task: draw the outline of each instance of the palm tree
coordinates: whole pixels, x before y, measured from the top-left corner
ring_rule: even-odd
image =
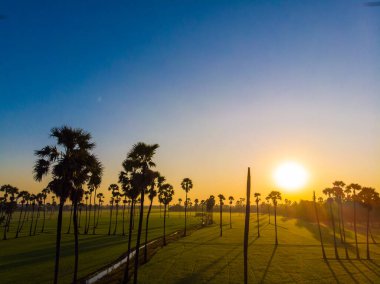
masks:
[[[268,214],[269,224],[271,224],[271,222],[270,215],[271,217],[270,212],[270,206],[271,208],[270,203],[268,195],[265,199],[266,199],[267,210]]]
[[[110,203],[111,207],[110,208],[110,215],[109,226],[108,235],[112,234],[111,233],[112,217],[113,210],[113,206],[115,201],[115,193],[119,191],[119,186],[116,184],[111,184],[108,189],[108,191],[111,191],[112,197],[111,195]]]
[[[194,201],[194,205],[195,215],[196,217],[199,202],[199,199],[196,198]]]
[[[315,191],[313,193],[313,200],[315,211],[318,227],[320,239],[322,252],[323,258],[324,259],[326,259],[326,256],[324,248],[322,236],[320,224],[318,213],[316,200]]]
[[[330,216],[332,224],[333,231],[334,247],[335,255],[338,260],[339,258],[337,247],[336,238],[335,227],[335,223],[333,211],[332,207],[333,199],[331,196],[333,193],[333,189],[331,188],[325,188],[323,191],[324,194],[328,196],[327,202],[329,205]]]
[[[233,196],[229,196],[229,209],[230,213],[229,211],[230,215],[230,229],[232,229],[232,204],[234,200],[234,197]]]
[[[29,236],[32,236],[32,232],[34,221],[34,215],[35,207],[37,196],[35,194],[31,194],[30,199],[32,207],[31,223],[29,229]]]
[[[21,221],[23,214],[24,205],[26,202],[27,197],[29,193],[26,191],[20,191],[17,198],[20,199],[21,197],[20,205],[21,203],[20,216],[19,214],[18,224],[17,226],[15,238],[18,238],[19,232],[20,234],[21,226]],[[24,215],[25,217],[25,214]]]
[[[49,184],[51,189],[60,199],[57,227],[56,251],[54,277],[54,283],[58,283],[58,276],[60,252],[63,207],[65,202],[73,190],[80,188],[89,178],[90,168],[94,168],[94,165],[99,166],[101,173],[101,165],[95,156],[89,152],[96,146],[91,140],[91,135],[81,129],[74,129],[70,127],[64,126],[60,128],[51,128],[50,136],[56,139],[56,146],[46,146],[40,150],[34,152],[38,158],[34,166],[34,179],[40,182],[44,176],[51,172],[52,180]],[[74,275],[73,283],[77,282],[76,276],[77,264],[77,245],[76,247],[76,253]],[[77,217],[76,214],[76,202],[74,205],[74,230],[76,230]]]
[[[183,190],[185,190],[186,195],[185,198],[185,221],[184,236],[186,236],[186,232],[187,214],[187,207],[188,201],[187,203],[188,198],[187,195],[189,191],[193,188],[193,184],[191,179],[187,178],[184,178],[181,183],[181,186]]]
[[[268,198],[272,201],[274,208],[275,226],[275,245],[278,245],[277,230],[276,212],[278,200],[282,200],[281,193],[277,191],[271,191],[268,196]]]
[[[164,224],[163,241],[163,245],[166,246],[166,212],[167,206],[172,200],[174,193],[173,187],[169,184],[163,184],[159,189],[158,196],[161,201],[164,205]]]
[[[152,176],[151,177],[151,182],[149,186],[148,187],[148,191],[147,191],[150,202],[148,211],[146,219],[145,232],[145,236],[144,257],[144,263],[148,262],[147,261],[147,248],[148,238],[149,218],[154,198],[157,196],[157,192],[156,187],[160,188],[165,180],[165,178],[161,176],[159,172],[151,172]]]
[[[24,196],[24,197],[26,203],[25,207],[24,216],[23,216],[21,224],[18,230],[17,235],[17,237],[20,232],[21,232],[25,222],[26,218],[27,215],[29,211],[28,210],[30,199],[30,193],[26,192]]]
[[[201,200],[200,205],[201,205],[201,209],[202,213],[200,214],[202,214],[201,221],[202,226],[204,223],[204,207],[206,203],[205,204],[205,200]]]
[[[37,209],[37,213],[36,220],[34,228],[33,235],[36,235],[36,231],[37,225],[39,218],[40,214],[40,210],[43,203],[43,195],[42,193],[38,193],[36,196],[36,201],[38,206]]]
[[[223,208],[224,202],[223,202],[225,199],[224,195],[220,194],[218,196],[220,204],[220,238],[222,235],[222,210]]]
[[[97,215],[96,224],[93,231],[93,234],[95,234],[95,229],[98,227],[100,215],[102,210],[102,204],[104,201],[104,194],[102,193],[98,193],[96,196],[98,200],[98,208]]]
[[[369,240],[369,232],[370,214],[371,210],[372,212],[373,204],[379,200],[379,193],[374,190],[376,189],[369,187],[363,187],[359,193],[358,193],[357,197],[363,207],[367,208],[367,229],[366,233],[367,251],[367,259],[370,259]]]
[[[13,212],[17,207],[17,200],[18,188],[10,185],[8,184],[9,185],[5,185],[1,186],[0,191],[4,192],[4,198],[5,214],[4,227],[4,231],[3,240],[6,240],[7,238],[6,234],[9,230],[11,220]],[[8,198],[9,196],[9,200],[8,202]]]
[[[84,191],[85,201],[85,221],[84,230],[84,234],[87,234],[87,230],[88,218],[88,201],[90,192],[88,191]]]
[[[121,199],[120,194],[120,193],[118,190],[116,193],[115,191],[114,201],[115,199],[116,206],[116,210],[115,227],[113,233],[113,235],[116,235],[118,222],[118,213],[119,203]]]
[[[259,203],[261,199],[260,198],[261,194],[259,193],[254,193],[255,200],[256,204],[257,214],[257,228],[258,232],[257,236],[259,239],[260,235],[260,231],[259,216]]]
[[[47,187],[42,190],[43,206],[43,222],[41,230],[41,234],[42,233],[44,232],[46,216],[46,200],[49,193],[50,195],[50,189]]]
[[[247,181],[247,190],[246,197],[247,201],[246,208],[245,220],[244,235],[244,284],[248,284],[248,242],[249,230],[250,210],[250,197],[251,183],[250,168],[248,168]]]
[[[346,243],[345,238],[345,233],[344,222],[342,201],[345,197],[344,191],[343,189],[345,185],[345,183],[341,181],[336,181],[334,182],[333,183],[333,194],[338,205],[338,214],[341,243],[344,245],[346,258],[348,259],[349,257]]]
[[[125,193],[121,194],[122,198],[123,196],[123,200],[122,203],[123,201],[122,217],[122,236],[125,236],[125,212],[126,206],[128,202],[127,198],[128,198],[127,194]]]
[[[133,146],[131,150],[128,154],[126,159],[123,163],[123,167],[128,171],[134,173],[140,173],[141,178],[135,181],[140,181],[140,183],[135,185],[135,186],[140,194],[140,209],[139,220],[135,252],[134,279],[134,283],[136,284],[138,276],[139,254],[143,221],[144,198],[146,189],[151,182],[151,175],[150,168],[156,166],[152,159],[156,151],[159,146],[158,144],[148,145],[144,143],[140,142]],[[125,278],[124,281],[128,281]]]
[[[350,193],[352,189],[353,194],[352,198],[353,204],[354,217],[353,217],[355,238],[356,252],[356,256],[358,260],[360,257],[358,246],[357,234],[356,219],[356,206],[357,200],[356,191],[360,191],[361,189],[361,185],[352,183],[346,187],[347,191],[346,193]]]

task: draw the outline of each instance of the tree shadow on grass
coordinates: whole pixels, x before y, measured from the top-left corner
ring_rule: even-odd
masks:
[[[339,278],[338,280],[337,276],[334,271],[331,267],[331,266],[328,260],[326,258],[325,260],[326,266],[327,266],[335,280],[336,280],[337,283],[340,283]]]
[[[267,274],[270,267],[275,254],[278,246],[275,246],[272,252],[271,256],[269,260],[266,268],[263,275],[261,280],[260,283],[263,283],[265,279]]]
[[[352,260],[349,260],[349,263],[368,281],[369,284],[372,280],[361,270],[360,269]]]
[[[341,260],[338,260],[338,262],[342,267],[346,273],[351,278],[354,283],[359,283],[357,279],[353,276],[352,272],[348,269],[347,268]]]
[[[367,267],[367,269],[371,271],[371,272],[375,274],[379,277],[380,277],[380,272],[379,267],[376,263],[375,266],[377,267],[373,267],[368,264],[370,263],[375,264],[371,261],[365,260],[360,260],[360,263],[366,267]]]

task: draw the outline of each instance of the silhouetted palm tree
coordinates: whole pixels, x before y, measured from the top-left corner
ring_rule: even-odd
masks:
[[[144,143],[140,142],[133,146],[131,151],[128,154],[126,159],[123,163],[123,167],[127,173],[131,173],[137,175],[132,186],[137,190],[140,195],[140,209],[138,229],[136,243],[135,254],[134,277],[134,283],[137,283],[138,272],[139,258],[139,253],[140,247],[143,218],[144,199],[145,193],[147,187],[151,182],[151,173],[150,168],[155,167],[155,163],[152,160],[156,150],[159,146],[158,144],[148,145]],[[128,278],[124,277],[124,282],[127,282]]]
[[[275,226],[275,244],[278,245],[277,230],[276,212],[278,200],[281,200],[281,193],[277,191],[271,191],[268,196],[271,201],[272,199],[272,201],[274,208]]]
[[[246,197],[247,201],[245,217],[244,236],[244,284],[248,284],[248,244],[249,230],[250,210],[250,197],[251,183],[250,168],[248,168],[247,179],[247,190]]]
[[[30,199],[30,200],[32,207],[31,222],[29,228],[29,236],[33,235],[32,234],[33,227],[34,221],[34,214],[36,202],[37,196],[36,194],[31,194]]]
[[[259,201],[261,200],[260,198],[261,194],[259,193],[254,193],[255,200],[256,204],[257,216],[257,231],[258,229],[257,234],[258,232],[257,237],[260,237],[260,231],[259,214]]]
[[[148,237],[149,219],[153,202],[154,198],[157,196],[157,192],[156,187],[160,188],[165,180],[165,178],[161,176],[159,172],[152,172],[151,181],[150,185],[149,183],[147,194],[148,192],[148,197],[150,201],[149,207],[146,219],[145,232],[145,237],[144,258],[144,263],[148,262],[147,261],[147,249]]]
[[[113,235],[116,235],[117,231],[118,221],[118,213],[119,203],[121,199],[120,196],[120,192],[118,191],[114,192],[113,191],[114,197],[114,201],[116,205],[115,208],[116,206],[115,221],[115,225],[113,233]]]
[[[269,224],[271,224],[271,220],[270,215],[271,217],[270,212],[270,206],[271,208],[270,203],[268,195],[265,199],[266,199],[267,210],[268,214],[268,220]]]
[[[24,204],[26,203],[26,198],[27,198],[29,193],[26,191],[20,191],[18,194],[18,199],[22,199],[20,201],[21,206],[20,213],[18,221],[18,225],[17,226],[15,238],[18,238],[19,232],[20,234],[21,226],[21,222],[23,215]],[[24,215],[25,217],[25,214]]]
[[[40,216],[40,210],[43,203],[43,195],[42,193],[38,193],[36,196],[36,202],[38,206],[37,207],[37,214],[35,223],[34,228],[33,235],[36,235],[37,224]]]
[[[323,259],[326,259],[326,256],[324,248],[322,236],[320,224],[319,217],[318,213],[316,200],[315,191],[313,193],[313,200],[315,211],[318,227],[320,240],[321,244],[322,253],[323,257]]]
[[[345,249],[345,253],[347,260],[349,257],[347,247],[345,239],[345,230],[344,225],[343,208],[342,203],[345,197],[344,191],[343,189],[345,185],[345,183],[341,181],[336,181],[334,182],[333,183],[333,194],[335,197],[336,202],[338,205],[338,214],[341,243],[343,243]]]
[[[354,215],[353,219],[354,225],[355,241],[356,249],[356,256],[358,260],[360,257],[358,245],[357,235],[356,218],[356,208],[357,198],[356,191],[360,191],[361,190],[361,186],[359,184],[355,184],[353,183],[349,185],[345,188],[349,191],[347,193],[351,192],[351,189],[353,194],[352,197],[353,207]]]
[[[370,217],[370,213],[373,207],[373,204],[379,200],[379,193],[374,190],[376,189],[369,187],[363,187],[357,196],[363,207],[367,208],[367,229],[366,233],[367,251],[367,259],[370,259],[369,240],[369,231]]]
[[[218,195],[220,206],[220,236],[222,236],[222,213],[224,202],[223,202],[225,199],[224,195],[220,194]]]
[[[201,200],[200,204],[201,206],[201,213],[202,215],[201,220],[201,224],[204,225],[204,207],[206,203],[205,204],[205,200]]]
[[[158,197],[164,205],[164,222],[163,241],[163,245],[166,246],[166,212],[168,204],[172,201],[172,196],[173,198],[174,192],[173,187],[169,184],[164,184],[159,188],[158,195],[159,193]]]
[[[98,227],[100,215],[101,215],[102,208],[102,204],[104,201],[104,194],[102,193],[98,193],[96,196],[98,200],[98,208],[97,215],[96,224],[93,231],[93,234],[95,234],[95,229]]]
[[[199,199],[196,198],[194,201],[194,204],[195,216],[197,215],[198,206],[199,202]]]
[[[183,190],[184,190],[186,194],[185,195],[185,221],[184,236],[186,236],[187,224],[187,209],[188,199],[187,195],[189,191],[193,188],[193,184],[191,179],[187,178],[184,178],[181,183],[181,186]]]
[[[96,146],[91,140],[91,135],[81,129],[74,129],[70,127],[64,126],[60,128],[52,128],[50,136],[56,139],[57,146],[47,146],[35,152],[35,154],[38,158],[34,167],[34,179],[41,182],[43,176],[48,174],[51,168],[51,174],[53,179],[49,184],[50,189],[60,198],[59,212],[57,226],[56,252],[54,278],[54,283],[58,283],[58,276],[60,249],[62,221],[62,214],[64,203],[71,194],[72,191],[81,187],[89,178],[88,174],[91,173],[90,168],[94,168],[95,163],[102,168],[96,157],[89,152]],[[73,282],[77,283],[76,274],[78,260],[76,253]],[[74,227],[77,227],[76,202],[74,205]],[[77,244],[75,249],[77,253]]]
[[[230,221],[230,229],[232,229],[232,204],[234,200],[234,197],[233,196],[229,196],[229,205]]]
[[[0,191],[5,193],[4,194],[4,198],[5,214],[4,225],[4,229],[3,240],[7,240],[7,236],[6,234],[9,230],[13,212],[14,212],[17,207],[17,200],[18,192],[19,192],[18,188],[8,184],[6,185],[1,186]]]
[[[25,222],[27,215],[29,211],[28,209],[30,200],[30,193],[26,192],[24,196],[24,198],[26,203],[24,213],[21,224],[19,228],[17,233],[19,234],[21,232]]]
[[[111,233],[112,219],[113,212],[113,208],[115,201],[115,193],[119,191],[119,186],[116,184],[111,184],[108,189],[108,191],[111,191],[112,197],[111,195],[110,203],[111,207],[110,208],[110,213],[109,226],[108,235],[112,234]]]
[[[50,189],[47,187],[42,190],[43,206],[43,222],[41,230],[41,234],[42,233],[44,232],[46,216],[46,200],[49,193],[50,195]]]
[[[333,199],[332,197],[331,197],[333,193],[333,189],[331,188],[325,188],[323,191],[324,194],[328,196],[327,202],[329,206],[330,216],[332,224],[333,232],[333,233],[334,246],[335,256],[338,260],[339,258],[337,247],[336,238],[335,227],[335,223],[333,211],[332,207]]]

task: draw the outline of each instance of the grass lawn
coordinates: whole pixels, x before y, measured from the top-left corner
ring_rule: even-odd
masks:
[[[52,283],[53,279],[54,267],[57,211],[51,218],[46,220],[45,233],[39,233],[41,222],[40,220],[36,236],[28,236],[29,230],[29,223],[24,226],[23,233],[18,239],[14,239],[16,222],[18,219],[18,213],[15,214],[7,240],[0,240],[0,283]],[[115,260],[127,250],[127,236],[121,236],[122,229],[121,218],[121,213],[119,210],[119,221],[117,235],[108,236],[109,213],[103,210],[102,215],[96,235],[92,235],[92,226],[88,235],[80,235],[79,240],[79,278],[91,273]],[[74,261],[74,241],[73,234],[65,234],[67,230],[70,213],[65,211],[63,223],[61,249],[60,270],[59,275],[60,283],[70,283],[72,278]],[[163,217],[161,218],[158,210],[151,212],[149,235],[149,239],[153,239],[162,235]],[[170,212],[170,216],[167,219],[167,233],[182,229],[184,225],[184,213]],[[189,226],[200,223],[199,219],[191,215],[188,220]],[[135,237],[137,233],[137,217],[136,222],[132,245],[135,246]],[[83,233],[84,219],[84,210],[82,216],[80,232]],[[125,227],[127,233],[128,227],[127,221]],[[2,235],[3,231],[1,228],[0,232]]]
[[[327,228],[323,228],[323,237],[326,242],[326,252],[329,259],[325,262],[322,257],[317,227],[313,224],[293,219],[278,217],[278,232],[279,246],[274,246],[274,224],[268,224],[268,219],[266,215],[261,217],[261,237],[257,239],[257,228],[254,221],[251,222],[249,249],[249,283],[372,283],[380,283],[380,244],[370,244],[372,260],[354,260],[355,255],[352,230],[346,234],[351,260],[346,260],[343,246],[338,247],[341,260],[335,260],[331,233]],[[191,236],[181,239],[160,250],[148,263],[139,269],[139,283],[155,283],[243,283],[243,215],[233,214],[233,229],[229,228],[228,224],[224,225],[223,237],[219,237],[219,228],[217,224],[194,232]],[[365,259],[365,235],[359,235],[361,257]],[[217,222],[219,215],[215,214],[214,218]],[[225,214],[225,222],[227,223],[227,214]]]

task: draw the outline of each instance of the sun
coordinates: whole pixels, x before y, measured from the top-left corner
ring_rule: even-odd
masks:
[[[296,191],[305,186],[308,179],[309,175],[307,171],[303,166],[296,162],[291,161],[287,161],[279,165],[276,169],[274,173],[274,179],[277,186],[288,191],[292,192]]]

